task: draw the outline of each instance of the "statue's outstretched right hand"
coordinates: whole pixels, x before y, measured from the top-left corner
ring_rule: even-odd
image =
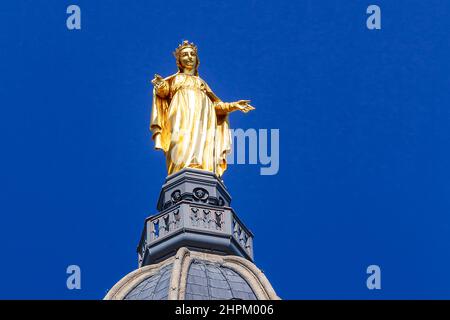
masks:
[[[245,113],[249,112],[250,111],[256,109],[248,103],[250,103],[250,100],[240,100],[234,103],[234,104],[237,110],[239,110]]]

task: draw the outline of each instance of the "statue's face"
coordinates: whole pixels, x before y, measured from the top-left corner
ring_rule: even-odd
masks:
[[[181,50],[179,59],[182,67],[189,70],[194,69],[197,63],[197,56],[195,52],[192,48],[187,47]]]

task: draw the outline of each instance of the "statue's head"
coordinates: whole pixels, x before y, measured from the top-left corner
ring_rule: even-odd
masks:
[[[176,59],[177,66],[180,72],[186,69],[190,70],[194,70],[194,74],[198,76],[199,59],[197,53],[197,47],[193,43],[189,43],[186,39],[182,44],[181,43],[175,51],[174,55]]]

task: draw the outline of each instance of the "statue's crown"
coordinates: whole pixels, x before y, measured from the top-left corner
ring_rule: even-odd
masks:
[[[173,53],[176,58],[177,58],[180,51],[185,48],[192,48],[197,54],[197,48],[195,44],[193,43],[189,43],[189,41],[188,40],[184,40],[181,44],[179,44],[175,51]]]

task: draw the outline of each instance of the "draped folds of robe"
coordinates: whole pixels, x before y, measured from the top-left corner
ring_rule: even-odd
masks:
[[[155,148],[163,150],[166,157],[167,170],[169,175],[187,167],[200,169],[214,172],[220,177],[227,168],[226,155],[231,151],[231,137],[229,129],[228,115],[233,105],[221,101],[211,90],[207,84],[200,77],[181,73],[177,73],[164,79],[163,83],[154,89],[150,128],[152,132],[152,137],[155,142]]]

